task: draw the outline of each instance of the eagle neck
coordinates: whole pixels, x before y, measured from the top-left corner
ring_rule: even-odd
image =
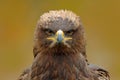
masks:
[[[55,55],[57,56],[42,54],[38,54],[35,58],[32,66],[31,75],[31,79],[37,78],[34,80],[43,80],[54,79],[58,78],[62,79],[71,80],[73,77],[73,80],[75,79],[79,79],[78,78],[79,75],[83,75],[84,77],[88,77],[90,76],[88,72],[89,72],[86,66],[87,64],[83,56],[79,54],[71,55]],[[40,79],[36,79],[38,78],[38,75]],[[47,79],[44,79],[45,78]]]

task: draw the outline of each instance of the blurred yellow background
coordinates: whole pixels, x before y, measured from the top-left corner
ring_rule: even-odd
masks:
[[[50,10],[55,10],[64,9],[71,10],[81,17],[81,19],[85,28],[87,40],[87,53],[89,62],[102,66],[107,69],[110,73],[111,77],[111,80],[120,80],[120,1],[118,0],[58,0],[8,0],[1,0],[0,3],[0,80],[16,80],[16,79],[24,69],[28,67],[32,63],[33,59],[32,51],[34,30],[36,25],[37,19],[38,21],[40,14],[41,16],[44,12],[48,12]]]

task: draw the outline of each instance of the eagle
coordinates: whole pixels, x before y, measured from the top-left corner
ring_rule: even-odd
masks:
[[[84,28],[80,19],[81,18],[71,11],[67,10],[52,10],[48,12],[43,14],[38,21],[36,27],[34,37],[34,42],[33,51],[34,59],[32,65],[28,68],[24,70],[17,80],[110,80],[109,73],[104,69],[100,67],[93,64],[90,64],[87,59],[86,52],[86,42]]]

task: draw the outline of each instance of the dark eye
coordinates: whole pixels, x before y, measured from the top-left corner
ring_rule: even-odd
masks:
[[[49,29],[45,29],[45,33],[48,35],[52,35],[51,36],[55,33],[53,31]]]
[[[66,35],[70,35],[68,36],[74,35],[72,34],[76,31],[72,30],[70,30],[66,32]]]

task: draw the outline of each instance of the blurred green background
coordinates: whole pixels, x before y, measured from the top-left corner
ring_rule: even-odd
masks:
[[[70,10],[74,12],[81,17],[81,19],[85,28],[87,40],[87,53],[89,62],[102,66],[107,69],[110,73],[111,77],[111,80],[120,80],[120,1],[118,0],[58,0],[8,0],[0,0],[0,80],[16,80],[16,79],[24,69],[31,65],[33,58],[32,52],[33,42],[34,28],[35,30],[36,23],[39,18],[39,16],[43,14],[44,12],[48,12],[50,10],[54,10],[65,9]]]

